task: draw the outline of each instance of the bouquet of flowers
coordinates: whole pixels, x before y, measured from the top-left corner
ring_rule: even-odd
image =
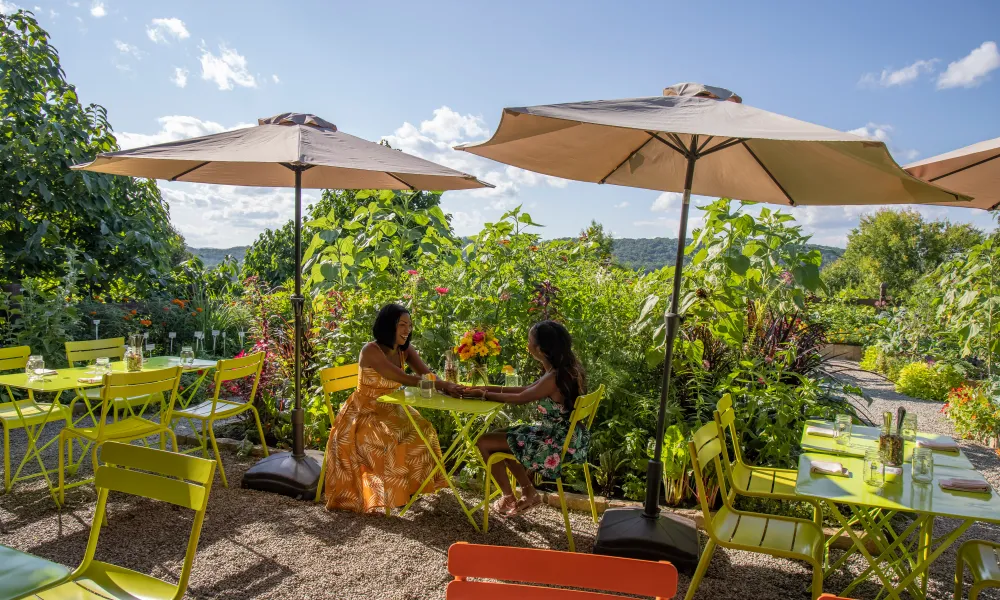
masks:
[[[480,328],[475,328],[464,333],[459,343],[453,350],[462,362],[472,362],[474,366],[470,372],[470,383],[474,385],[488,383],[485,362],[487,358],[500,355],[501,346],[492,331]]]

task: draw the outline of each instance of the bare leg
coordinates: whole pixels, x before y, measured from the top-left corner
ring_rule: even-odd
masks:
[[[520,485],[524,497],[532,498],[538,494],[529,475],[521,463],[509,459],[505,463],[506,467],[514,476]]]
[[[492,475],[503,495],[499,505],[502,512],[512,509],[517,504],[506,472],[507,468],[505,464],[511,461],[501,461],[494,464],[491,469]],[[510,451],[505,432],[498,431],[482,435],[477,442],[477,446],[484,460],[488,465],[490,454]]]

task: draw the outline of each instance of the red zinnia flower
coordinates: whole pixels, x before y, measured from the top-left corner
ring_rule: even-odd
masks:
[[[449,288],[443,287],[436,287],[435,290],[439,295],[444,295],[448,293],[449,292]]]
[[[412,276],[414,276],[418,275],[418,271],[417,270],[409,269],[411,270],[407,270],[407,273]]]

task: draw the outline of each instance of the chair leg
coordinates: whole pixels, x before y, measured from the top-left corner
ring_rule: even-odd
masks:
[[[169,435],[172,443],[173,452],[178,452],[179,448],[177,438],[175,432],[168,428],[164,431]],[[161,442],[165,447],[165,442],[162,434],[160,436]]]
[[[326,454],[324,451],[324,455],[321,463],[321,467],[319,479],[317,485],[317,491],[313,502],[319,503],[321,500],[325,481],[326,469]]]
[[[491,472],[492,463],[487,459],[487,465],[485,470],[484,485],[484,496],[483,519],[483,526],[482,530],[484,534],[488,532],[488,520],[490,509],[490,485],[492,477]]]
[[[961,547],[957,553],[956,564],[954,596],[954,600],[961,600],[964,580],[964,561],[962,555]]]
[[[710,539],[707,543],[702,554],[695,572],[692,578],[685,596],[685,600],[692,600],[710,564],[716,548],[716,543]]]
[[[812,592],[811,596],[813,600],[817,600],[823,593],[823,570],[822,561],[812,564],[813,571],[812,584],[811,588]]]
[[[251,404],[250,409],[253,412],[260,439],[262,450],[264,457],[268,457],[269,455],[268,449],[266,443],[259,414],[255,407],[254,408]]]
[[[3,429],[3,450],[4,454],[3,458],[4,464],[4,492],[6,493],[10,491],[12,487],[11,479],[10,452],[9,429],[5,424],[0,423],[0,425]]]
[[[592,517],[595,524],[599,522],[595,499],[592,486],[588,463],[584,463],[583,468],[587,490],[588,494]]]
[[[218,465],[218,469],[222,480],[223,486],[228,488],[228,485],[221,457],[220,451],[219,451],[211,421],[207,421],[208,431],[207,436],[208,434]]]
[[[575,545],[572,533],[571,526],[568,514],[568,509],[566,503],[561,477],[556,479],[557,488],[566,530],[569,550],[571,552],[575,552]]]
[[[58,452],[58,500],[57,504],[61,507],[64,505],[65,493],[65,458],[63,450],[63,445],[66,437],[60,433],[57,444]],[[71,438],[69,442],[71,448],[72,443]]]

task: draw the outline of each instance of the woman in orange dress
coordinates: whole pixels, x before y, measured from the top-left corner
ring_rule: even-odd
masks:
[[[431,372],[410,343],[412,324],[407,308],[391,303],[381,309],[373,326],[374,341],[365,345],[360,353],[358,387],[341,408],[332,427],[326,451],[326,477],[324,482],[327,508],[360,512],[378,512],[405,505],[435,467],[435,461],[404,410],[408,410],[440,460],[441,454],[436,431],[415,409],[377,401],[379,397],[393,392],[403,385],[417,386],[423,375]],[[433,492],[447,485],[438,473],[422,491]],[[435,386],[449,393],[454,392],[454,384],[437,379]],[[407,364],[417,375],[409,375],[403,370]]]

